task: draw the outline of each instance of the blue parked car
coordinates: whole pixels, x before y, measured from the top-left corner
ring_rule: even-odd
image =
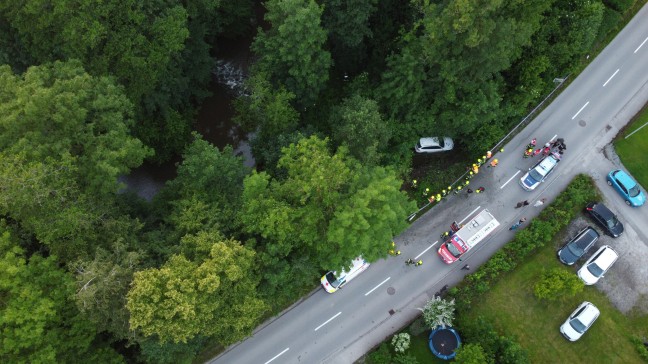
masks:
[[[628,174],[621,170],[612,170],[607,176],[607,181],[608,185],[613,186],[624,199],[627,205],[635,207],[642,206],[645,202],[645,196],[639,187],[639,186]]]

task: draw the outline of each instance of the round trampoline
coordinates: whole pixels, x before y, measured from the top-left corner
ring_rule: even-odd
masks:
[[[461,346],[460,338],[458,334],[454,329],[449,327],[443,328],[439,326],[431,332],[429,338],[429,347],[433,354],[439,358],[446,360],[452,359],[456,356],[455,350]]]

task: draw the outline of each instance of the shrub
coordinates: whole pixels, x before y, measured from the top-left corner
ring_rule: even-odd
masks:
[[[564,296],[572,297],[583,290],[584,286],[583,282],[575,275],[571,272],[563,268],[556,268],[543,272],[541,279],[534,285],[534,293],[536,297],[540,299],[555,300]]]
[[[462,329],[462,334],[465,342],[480,345],[486,357],[487,362],[494,362],[500,364],[525,364],[529,363],[526,351],[512,338],[498,334],[491,323],[482,316],[479,316],[476,320],[472,320],[464,322],[460,316],[459,323]]]
[[[648,363],[648,350],[646,345],[642,340],[637,337],[634,336],[630,338],[631,341],[635,346],[639,355],[644,361]]]
[[[454,309],[455,303],[454,299],[450,301],[447,301],[437,296],[427,302],[423,309],[421,309],[425,321],[428,326],[433,329],[439,326],[443,327],[452,326],[452,322],[454,318]]]
[[[388,342],[383,342],[379,347],[379,348],[368,355],[368,359],[370,364],[392,364],[392,354],[390,350]]]
[[[623,13],[631,7],[632,7],[636,0],[603,0],[603,4],[604,3],[606,7],[613,9],[621,13]]]
[[[418,361],[416,357],[411,354],[407,353],[408,354],[399,353],[395,355],[393,362],[396,364],[418,364]]]
[[[393,336],[391,343],[396,353],[404,353],[410,346],[410,335],[406,333],[401,333]]]
[[[455,362],[461,364],[476,364],[491,363],[492,361],[486,355],[482,347],[478,344],[466,344],[459,348],[456,352]]]

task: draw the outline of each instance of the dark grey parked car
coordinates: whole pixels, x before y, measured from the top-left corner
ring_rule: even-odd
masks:
[[[624,229],[623,225],[618,219],[616,215],[612,212],[604,205],[598,202],[591,202],[586,206],[586,210],[590,215],[602,228],[606,230],[608,234],[615,238],[619,237],[623,233]]]
[[[558,252],[558,257],[561,262],[567,265],[572,265],[579,259],[595,244],[599,237],[599,233],[590,226],[588,226],[580,231],[577,235],[564,245]]]

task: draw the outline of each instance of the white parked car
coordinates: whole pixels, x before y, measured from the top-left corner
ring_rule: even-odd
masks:
[[[414,148],[417,153],[431,153],[447,151],[452,150],[454,146],[453,140],[449,137],[445,137],[441,138],[437,137],[429,137],[425,138],[421,138]]]
[[[597,283],[614,263],[618,258],[618,253],[609,246],[603,246],[589,258],[587,262],[579,269],[578,274],[579,278],[587,285],[592,285]]]
[[[589,328],[596,320],[600,314],[598,308],[591,303],[586,301],[584,301],[569,317],[560,328],[560,331],[565,338],[570,341],[577,341]]]

